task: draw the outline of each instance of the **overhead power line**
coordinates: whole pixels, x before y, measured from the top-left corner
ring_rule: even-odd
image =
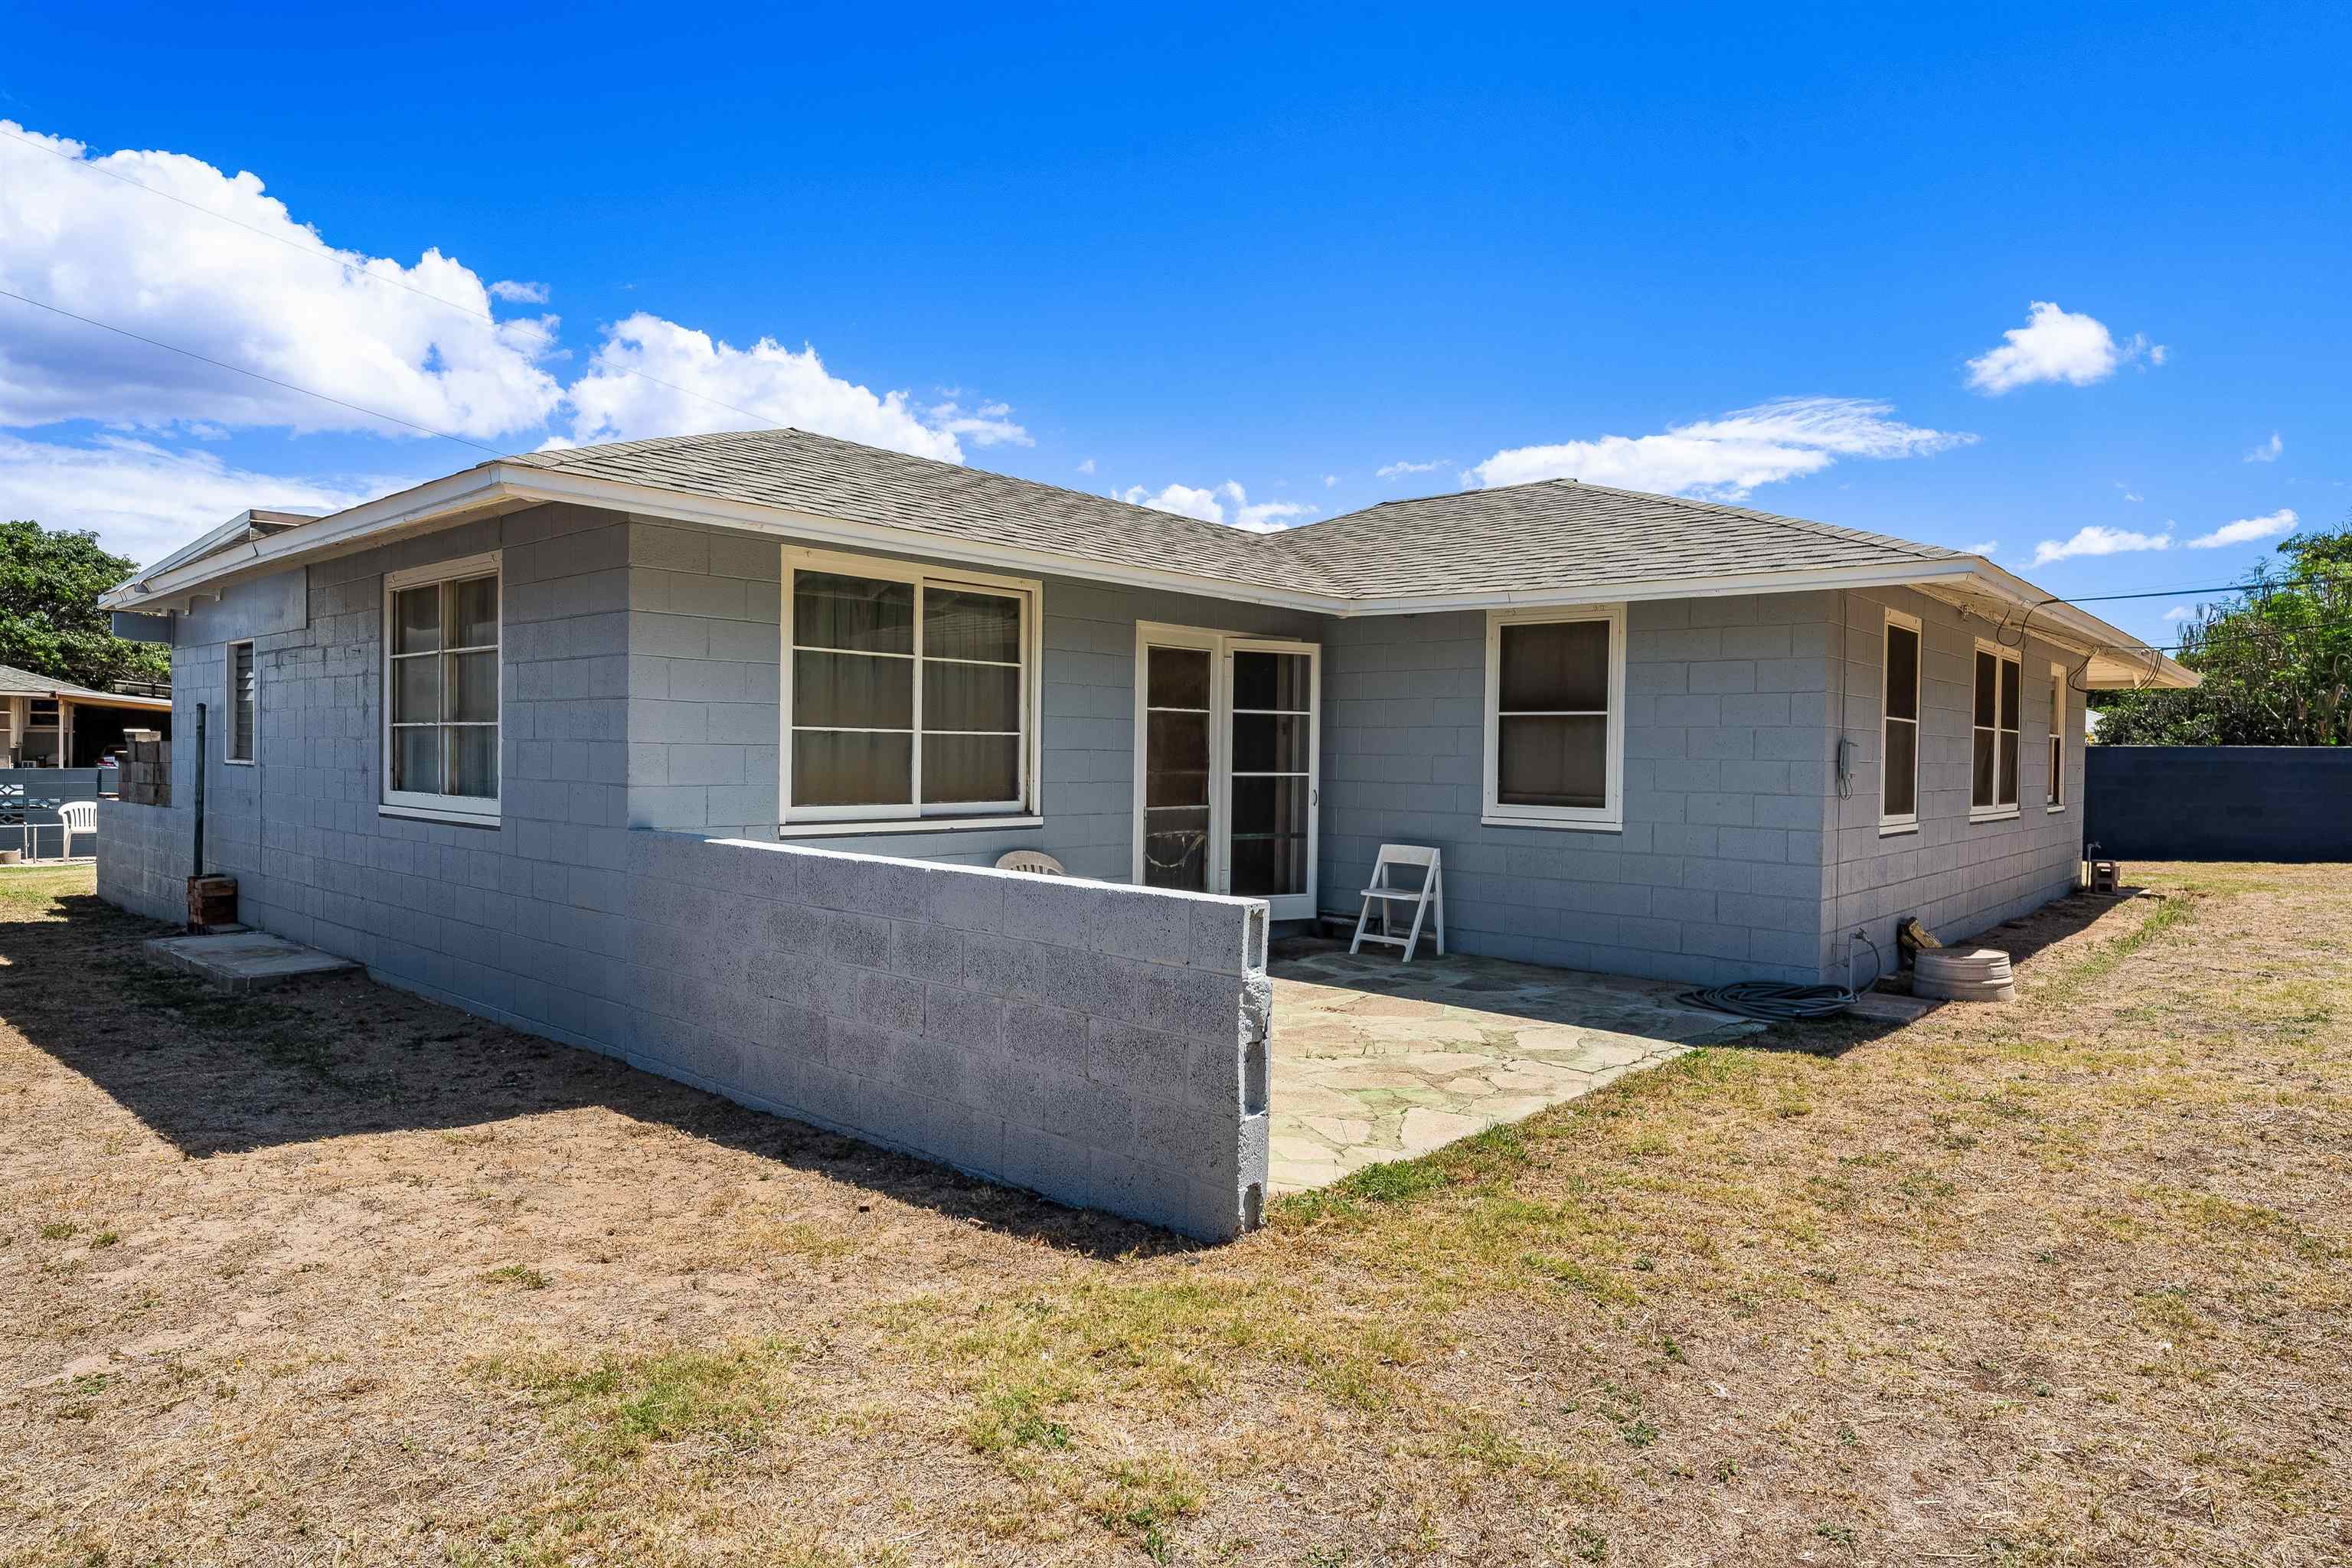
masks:
[[[163,342],[0,288],[0,296],[120,336],[305,395],[310,396],[349,410],[426,435],[457,443],[490,454],[493,458],[509,456],[500,449],[373,409]]]
[[[103,176],[241,229],[339,268],[343,274],[398,289],[441,306],[484,321],[502,331],[526,333],[551,350],[558,346],[557,340],[526,321],[501,321],[487,311],[446,298],[396,278],[388,277],[353,264],[321,243],[315,247],[163,190],[89,160],[69,154],[15,132],[0,131],[0,134],[51,155],[70,165]],[[627,366],[608,364],[602,366],[765,424],[772,417]]]

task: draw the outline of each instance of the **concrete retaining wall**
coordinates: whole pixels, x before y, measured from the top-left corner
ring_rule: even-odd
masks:
[[[2086,750],[2086,835],[2108,858],[2304,862],[2352,860],[2352,747],[2173,747],[2096,745]]]
[[[748,1103],[926,1156],[1073,1205],[1106,1209],[1206,1240],[1224,1240],[1257,1225],[1266,1181],[1269,992],[1264,971],[1267,908],[1261,902],[764,843],[640,830],[629,836],[632,948],[625,975],[629,1060]]]

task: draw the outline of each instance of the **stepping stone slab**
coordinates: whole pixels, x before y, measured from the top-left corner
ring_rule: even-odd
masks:
[[[267,933],[248,931],[236,933],[152,939],[143,945],[153,960],[187,971],[222,989],[240,993],[267,989],[300,977],[358,969],[354,961],[337,957]]]

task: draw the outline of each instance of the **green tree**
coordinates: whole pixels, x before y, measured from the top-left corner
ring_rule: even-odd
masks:
[[[112,635],[108,614],[97,607],[100,595],[135,574],[137,563],[104,551],[89,531],[49,531],[32,520],[0,523],[0,662],[45,676],[103,690],[121,679],[168,680],[170,670],[169,651],[160,646],[130,641]]]
[[[2096,738],[2100,743],[2158,745],[2341,745],[2352,742],[2352,517],[2337,530],[2296,534],[2278,546],[2279,563],[2261,562],[2228,601],[2200,609],[2183,627],[2179,661],[2204,678],[2194,690],[2117,692],[2094,699],[2102,714]]]

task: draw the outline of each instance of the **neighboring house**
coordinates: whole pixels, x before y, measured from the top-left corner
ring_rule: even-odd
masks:
[[[1267,535],[791,430],[639,441],[503,458],[325,518],[258,531],[244,518],[108,596],[121,631],[171,643],[181,735],[209,704],[207,840],[215,868],[239,876],[244,920],[365,962],[381,975],[513,1022],[1050,1192],[1220,1235],[1247,1221],[1252,1035],[1263,1053],[1263,988],[1252,960],[1226,961],[1226,909],[1286,921],[1349,910],[1384,839],[1444,850],[1449,947],[1542,963],[1701,981],[1843,978],[1855,928],[1890,952],[1896,917],[1961,935],[2065,892],[2074,874],[2084,689],[2195,679],[2125,634],[1977,556],[1742,509],[1555,481],[1397,502]],[[1011,1005],[1087,1017],[1056,1061],[1129,1097],[1087,1124],[1082,1181],[1022,1168],[1014,1149],[1069,1130],[1055,1101],[969,1117],[992,1090],[958,1077],[957,1052],[1010,1052],[1068,1018],[1006,1022]],[[1137,1151],[1189,1090],[1141,1081],[1158,1058],[1109,1028],[1155,1029],[1182,1009],[1219,1047],[1214,1114],[1233,1113],[1240,1163],[1220,1157],[1206,1220],[1136,1193],[1189,1167],[1186,1146]],[[168,808],[111,807],[102,821],[101,891],[169,918],[185,872],[184,775]],[[827,1055],[847,1024],[945,1051],[868,1078]],[[879,1088],[748,1079],[808,1029],[831,1030],[808,1059]],[[1109,889],[977,871],[1014,847],[1046,850]],[[987,942],[1036,939],[1047,970],[1079,952],[1101,960],[1066,983]],[[784,905],[888,923],[787,932]],[[756,914],[782,933],[745,947],[729,926]],[[919,955],[957,931],[958,978]],[[929,965],[929,1002],[882,995]]]
[[[172,704],[170,698],[101,691],[0,664],[0,767],[85,768],[99,766],[101,756],[121,747],[126,729],[158,728],[168,733]]]

